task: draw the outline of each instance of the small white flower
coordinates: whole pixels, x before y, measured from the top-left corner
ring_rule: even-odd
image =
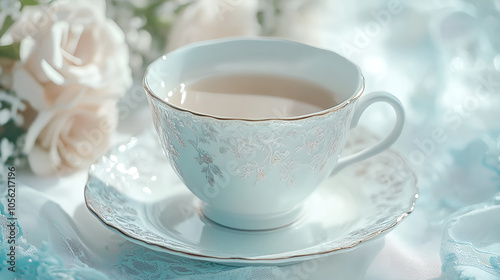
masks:
[[[11,118],[11,114],[9,109],[8,109],[5,108],[0,110],[0,126],[2,126],[6,124]]]
[[[164,23],[166,23],[173,22],[175,18],[175,10],[179,7],[179,3],[175,1],[168,1],[162,4],[157,8],[155,13],[158,20]]]
[[[0,26],[2,26],[6,18],[10,16],[13,20],[15,20],[19,18],[21,6],[21,1],[17,0],[0,0]]]
[[[3,165],[12,154],[13,156],[14,150],[14,144],[9,141],[8,139],[4,138],[3,138],[0,143],[0,148],[1,162]]]

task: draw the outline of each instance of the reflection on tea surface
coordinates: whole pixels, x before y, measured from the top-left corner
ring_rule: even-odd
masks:
[[[220,117],[257,119],[276,118],[285,118],[301,116],[321,111],[337,105],[334,95],[331,91],[307,81],[287,77],[257,74],[241,74],[235,75],[214,76],[198,80],[191,83],[183,84],[168,93],[164,99],[168,102],[182,108],[196,112]]]

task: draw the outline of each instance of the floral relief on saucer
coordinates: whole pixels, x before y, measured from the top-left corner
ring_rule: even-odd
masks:
[[[383,235],[391,230],[413,211],[418,194],[416,175],[398,152],[390,149],[372,158],[355,164],[343,170],[323,183],[306,202],[306,210],[302,217],[292,224],[275,230],[257,231],[246,231],[227,228],[212,222],[199,213],[194,196],[182,183],[163,154],[153,130],[149,130],[125,144],[117,146],[91,166],[85,190],[85,199],[88,208],[104,225],[131,241],[152,249],[189,258],[210,261],[232,265],[284,265],[346,251]],[[345,151],[346,155],[376,141],[376,136],[364,129],[352,130]]]

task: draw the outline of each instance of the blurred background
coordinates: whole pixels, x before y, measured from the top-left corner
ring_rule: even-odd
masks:
[[[334,51],[353,61],[361,68],[366,80],[366,91],[387,91],[397,96],[406,108],[407,122],[403,134],[394,146],[418,174],[420,194],[415,211],[372,252],[373,259],[368,260],[354,254],[347,269],[364,260],[360,274],[367,279],[500,279],[500,221],[499,217],[500,187],[500,0],[442,0],[438,1],[380,0],[365,1],[313,0],[158,0],[56,1],[0,0],[0,124],[0,157],[5,168],[14,165],[23,170],[21,181],[33,190],[43,194],[72,218],[79,213],[74,205],[81,205],[86,168],[111,145],[142,132],[152,119],[141,82],[143,74],[148,64],[164,53],[193,42],[231,36],[269,36],[286,38]],[[70,138],[60,136],[62,132],[94,127],[102,119],[111,120],[113,130],[103,131],[102,143],[91,143],[93,151],[76,164],[71,149],[82,159],[77,143],[89,143],[89,137],[75,133]],[[392,112],[373,105],[361,121],[375,132],[381,136],[388,132],[394,119]],[[61,191],[75,182],[82,187],[64,198]],[[93,57],[92,68],[85,67],[86,57]],[[65,38],[77,37],[73,46]],[[65,217],[59,221],[72,229]],[[105,109],[96,103],[110,103]]]

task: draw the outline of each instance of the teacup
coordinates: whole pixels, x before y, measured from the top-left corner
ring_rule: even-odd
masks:
[[[147,70],[143,82],[151,108],[155,127],[164,151],[179,177],[197,198],[201,212],[212,221],[228,227],[246,230],[261,230],[278,228],[295,222],[304,211],[304,202],[325,179],[346,166],[377,154],[391,146],[401,133],[405,117],[403,107],[397,98],[387,92],[377,92],[361,97],[364,89],[364,79],[359,68],[349,60],[333,52],[286,40],[266,38],[230,38],[191,44],[164,55],[152,63]],[[265,118],[236,118],[221,116],[190,110],[168,101],[173,89],[201,78],[223,75],[228,73],[275,75],[306,80],[321,87],[331,89],[339,104],[326,109],[300,116]],[[352,155],[341,156],[350,129],[356,126],[361,115],[366,108],[376,102],[385,102],[392,106],[396,114],[396,123],[391,133],[377,144]]]

